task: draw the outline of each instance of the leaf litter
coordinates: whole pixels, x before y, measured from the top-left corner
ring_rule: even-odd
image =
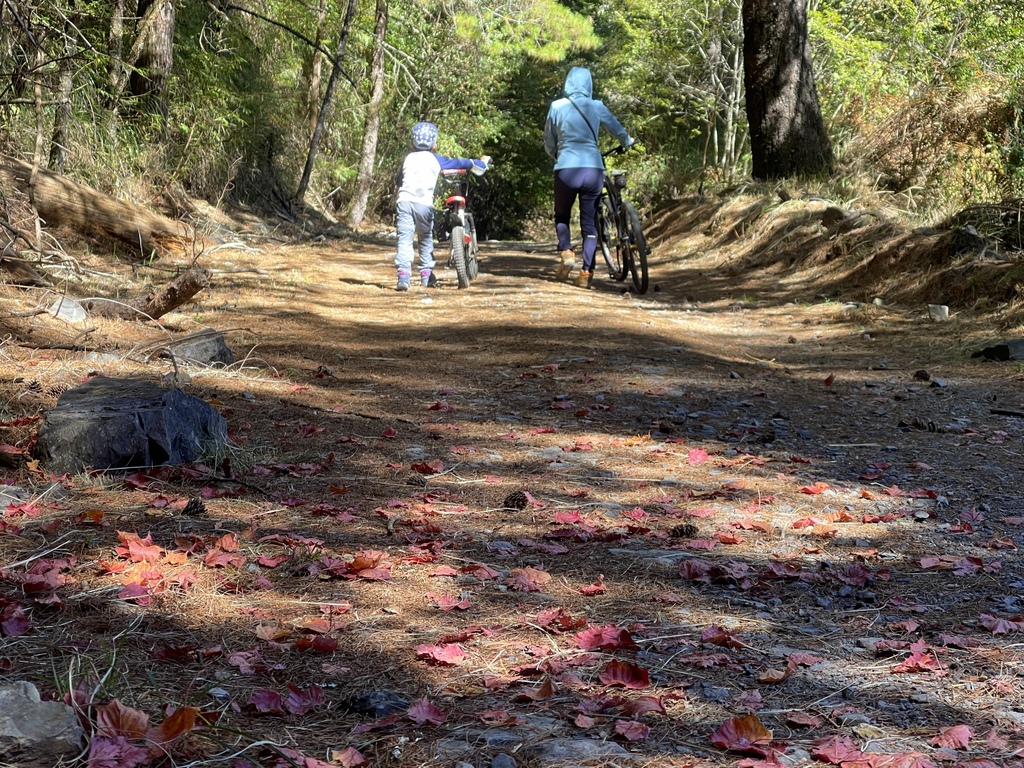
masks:
[[[195,306],[166,319],[176,329],[247,324],[229,340],[257,352],[233,370],[193,370],[187,390],[215,404],[229,421],[234,448],[216,464],[111,475],[51,478],[31,463],[6,477],[11,486],[60,487],[10,504],[1,519],[0,668],[4,679],[31,679],[48,695],[76,703],[90,724],[89,765],[403,765],[444,764],[510,750],[523,765],[553,764],[556,745],[613,743],[645,764],[680,766],[831,764],[849,768],[948,764],[1015,768],[1023,763],[1022,602],[1019,424],[990,412],[992,403],[1021,407],[1020,378],[1005,369],[966,362],[965,348],[985,335],[983,316],[951,330],[861,304],[855,311],[793,291],[789,300],[736,301],[734,295],[771,296],[777,272],[735,269],[733,286],[700,285],[684,275],[688,239],[656,241],[654,294],[633,298],[606,280],[589,293],[551,281],[552,258],[498,250],[470,291],[390,292],[385,249],[343,242],[268,248],[242,256],[270,278],[226,274]],[[164,372],[113,356],[102,366],[72,353],[3,346],[8,396],[4,440],[20,456],[52,392],[97,374],[153,377]],[[395,710],[371,715],[353,703],[373,691],[391,695]],[[129,341],[152,329],[113,320],[100,334]],[[824,278],[811,259],[800,274],[808,287]],[[954,385],[931,387],[922,367]],[[706,259],[743,258],[720,250]]]

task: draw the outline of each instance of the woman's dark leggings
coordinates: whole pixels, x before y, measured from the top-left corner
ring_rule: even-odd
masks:
[[[595,258],[597,246],[597,227],[596,220],[597,204],[603,185],[603,170],[595,168],[571,168],[556,170],[554,180],[554,216],[559,250],[563,251],[571,248],[570,223],[573,206],[578,195],[580,202],[580,223],[583,246],[582,251],[582,271],[594,272]]]

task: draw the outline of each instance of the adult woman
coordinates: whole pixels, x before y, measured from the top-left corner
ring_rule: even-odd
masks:
[[[592,98],[592,76],[588,69],[574,66],[567,75],[564,88],[565,97],[551,103],[544,130],[544,149],[554,160],[554,214],[560,259],[556,274],[558,280],[566,280],[575,266],[575,257],[570,234],[570,222],[573,206],[578,195],[580,202],[580,224],[582,239],[582,268],[575,281],[577,286],[589,287],[593,274],[597,244],[596,210],[603,183],[604,164],[598,144],[599,129],[603,127],[626,148],[634,143],[620,122],[601,101]]]

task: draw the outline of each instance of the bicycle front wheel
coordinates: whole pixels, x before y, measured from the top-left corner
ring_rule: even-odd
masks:
[[[648,251],[639,216],[635,208],[630,202],[622,200],[622,211],[626,233],[623,243],[624,252],[622,260],[630,275],[634,286],[638,294],[643,294],[648,290],[649,282],[648,265],[647,261]]]
[[[609,278],[620,281],[624,280],[626,272],[619,257],[618,249],[614,241],[616,233],[615,218],[611,203],[607,196],[602,196],[599,201],[597,215],[598,244],[609,272]]]
[[[466,233],[466,257],[467,273],[470,280],[474,280],[478,277],[479,261],[479,248],[476,231],[475,222],[471,214],[466,214],[465,219],[466,225],[465,229]]]
[[[461,225],[452,227],[451,234],[451,261],[456,271],[459,289],[464,289],[470,286],[471,279],[466,257],[465,228]]]

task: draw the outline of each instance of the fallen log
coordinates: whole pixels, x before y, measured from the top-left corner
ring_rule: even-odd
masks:
[[[141,319],[148,318],[157,319],[193,298],[197,293],[210,283],[210,272],[201,268],[193,268],[179,274],[176,278],[156,291],[140,298],[121,301],[94,299],[82,303],[91,314],[105,317],[129,319]]]
[[[33,165],[9,156],[0,155],[0,188],[16,189],[28,197],[43,221],[50,226],[64,226],[84,234],[111,237],[127,245],[140,258],[168,256],[192,258],[210,244],[187,225],[129,202],[118,200],[90,187],[44,169],[37,169],[33,176]]]

